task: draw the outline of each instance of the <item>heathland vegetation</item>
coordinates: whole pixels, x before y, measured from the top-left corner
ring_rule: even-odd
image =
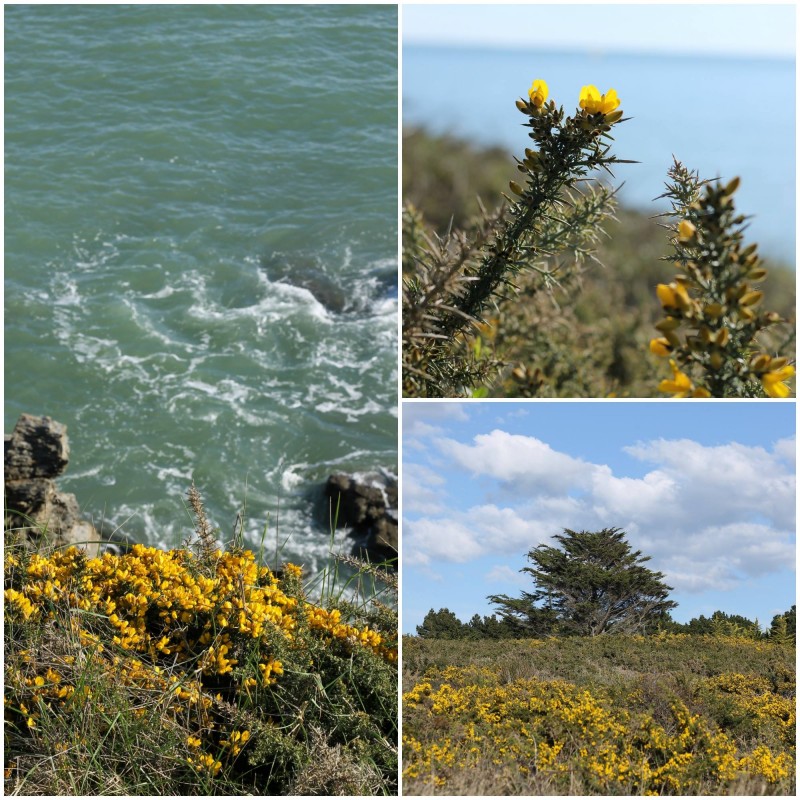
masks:
[[[786,397],[794,370],[794,274],[785,268],[770,268],[769,279],[755,244],[745,242],[746,217],[734,207],[739,180],[705,181],[677,161],[666,177],[665,195],[672,209],[658,221],[618,207],[614,190],[597,181],[624,160],[612,153],[614,127],[625,122],[615,93],[584,86],[576,112],[570,116],[547,97],[546,83],[535,80],[526,100],[517,100],[534,144],[514,163],[499,149],[480,150],[447,137],[432,137],[419,130],[405,131],[403,145],[403,392],[406,397],[575,396]],[[503,190],[511,191],[497,207]]]
[[[235,538],[228,550],[220,550],[194,486],[189,498],[196,520],[196,540],[170,552],[136,544],[128,553],[90,558],[77,547],[33,554],[15,543],[13,532],[6,532],[4,632],[5,686],[5,794],[92,795],[395,794],[397,789],[397,652],[396,577],[369,565],[355,563],[356,575],[348,581],[337,580],[338,561],[313,584],[290,562],[272,570]]]
[[[431,610],[417,629],[417,635],[403,640],[403,793],[471,795],[794,794],[795,745],[795,608],[774,617],[768,632],[755,620],[719,612],[680,625],[669,615],[674,606],[661,575],[642,566],[647,558],[631,550],[620,530],[608,529],[597,532],[563,532],[555,546],[541,545],[528,553],[533,590],[515,598],[493,594],[499,613],[462,622],[449,609]]]

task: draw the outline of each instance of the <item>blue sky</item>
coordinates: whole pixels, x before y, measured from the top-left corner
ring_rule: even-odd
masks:
[[[625,530],[633,547],[652,557],[649,567],[664,573],[679,606],[672,614],[679,622],[720,609],[766,623],[795,602],[795,403],[761,402],[469,402],[403,403],[402,544],[402,628],[412,634],[429,609],[448,608],[466,622],[474,613],[494,613],[485,596],[502,592],[514,596],[531,585],[519,574],[528,551],[566,528],[585,531],[617,526]]]
[[[796,36],[794,3],[774,4],[702,4],[687,3],[649,4],[563,3],[556,5],[532,3],[505,5],[481,4],[415,4],[403,3],[403,42],[521,47],[546,41],[547,47],[632,52],[693,53],[794,57]]]

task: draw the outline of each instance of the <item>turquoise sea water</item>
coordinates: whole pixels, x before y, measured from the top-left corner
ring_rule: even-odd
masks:
[[[308,489],[337,469],[397,468],[397,11],[388,6],[7,6],[5,10],[5,428],[8,433],[20,412],[47,414],[68,425],[72,456],[62,484],[96,520],[103,518],[152,543],[175,546],[192,529],[182,499],[194,477],[212,519],[228,539],[238,510],[246,502],[247,540],[256,545],[269,516],[268,546],[274,547],[276,520],[285,555],[314,567],[329,547],[325,529],[313,521]]]
[[[514,100],[526,94],[534,77],[547,80],[552,98],[569,112],[576,107],[581,86],[595,83],[602,92],[614,87],[622,101],[621,109],[632,119],[616,127],[614,152],[621,158],[637,160],[638,164],[620,166],[615,170],[623,202],[655,214],[664,208],[651,200],[662,193],[673,154],[705,178],[741,176],[742,184],[736,196],[738,209],[751,216],[751,236],[761,244],[762,253],[794,265],[796,213],[795,194],[795,60],[619,54],[604,51],[600,43],[594,53],[551,52],[533,39],[528,51],[403,45],[403,124],[423,125],[434,132],[450,132],[483,144],[499,144],[519,155],[529,142]]]

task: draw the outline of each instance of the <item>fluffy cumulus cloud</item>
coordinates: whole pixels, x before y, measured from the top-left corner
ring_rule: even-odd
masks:
[[[513,484],[514,488],[545,495],[565,491],[571,488],[588,485],[595,470],[593,465],[554,450],[547,444],[533,437],[506,433],[495,429],[492,433],[475,436],[473,444],[464,444],[451,439],[441,438],[437,443],[442,453],[474,476],[490,476],[506,484]]]
[[[608,465],[590,463],[557,451],[539,439],[496,430],[465,443],[444,438],[434,439],[435,458],[470,475],[475,504],[454,512],[446,503],[437,509],[436,497],[443,486],[441,462],[435,474],[409,464],[403,475],[422,517],[404,520],[403,548],[405,563],[430,564],[440,561],[465,562],[485,556],[519,556],[565,528],[595,530],[605,527],[624,528],[633,546],[652,558],[650,566],[665,573],[666,579],[675,589],[690,592],[731,589],[750,578],[757,578],[790,568],[794,563],[795,495],[794,438],[782,440],[769,449],[732,443],[709,447],[690,440],[654,440],[627,447],[624,451],[649,469],[640,478],[616,474]],[[490,478],[514,499],[503,505],[485,503]]]

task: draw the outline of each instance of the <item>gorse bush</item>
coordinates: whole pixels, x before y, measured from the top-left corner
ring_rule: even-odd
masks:
[[[738,177],[726,184],[707,182],[703,184],[677,160],[669,172],[672,180],[665,195],[672,201],[672,215],[681,220],[672,228],[675,253],[667,258],[681,269],[671,284],[658,284],[657,295],[667,316],[655,325],[662,335],[650,341],[650,349],[656,356],[669,357],[673,375],[659,384],[658,390],[681,397],[788,397],[791,391],[786,383],[795,373],[786,356],[772,355],[786,346],[793,335],[780,315],[772,311],[759,311],[764,293],[755,286],[766,278],[767,272],[757,254],[757,244],[743,245],[744,216],[736,214],[733,197],[739,185]]]
[[[499,643],[408,640],[404,645],[403,746],[404,790],[406,794],[610,795],[763,794],[792,794],[794,785],[795,687],[793,669],[794,649],[730,637],[726,639],[662,634],[655,637],[574,638],[565,640],[523,640]],[[750,673],[730,667],[747,663]]]
[[[7,548],[5,564],[5,654],[6,672],[5,755],[7,786],[19,793],[72,794],[390,794],[396,791],[397,763],[396,734],[396,612],[380,603],[333,602],[332,594],[315,603],[306,598],[301,567],[286,563],[279,574],[258,563],[252,552],[239,548],[226,552],[210,548],[214,538],[208,528],[201,530],[200,556],[185,549],[165,551],[136,544],[128,554],[89,558],[75,547],[41,556]],[[372,569],[375,579],[392,578]]]
[[[601,177],[622,161],[611,153],[613,127],[624,121],[613,89],[603,96],[593,87],[583,87],[576,112],[570,117],[548,100],[545,83],[535,80],[527,99],[518,101],[535,144],[515,165],[523,177],[510,181],[511,193],[500,208],[467,216],[475,190],[486,196],[499,179],[499,155],[471,154],[465,146],[445,138],[438,143],[414,131],[404,139],[403,294],[403,391],[405,396],[658,396],[661,391],[679,396],[788,397],[794,346],[793,277],[780,274],[774,291],[763,283],[766,272],[752,245],[745,246],[742,236],[744,217],[735,213],[731,197],[738,180],[725,185],[703,182],[676,163],[666,189],[673,206],[669,240],[659,242],[636,215],[618,212],[613,190],[590,179]],[[658,300],[669,301],[660,318],[653,290],[659,283]],[[682,271],[671,275],[659,261],[665,257]],[[653,354],[673,361],[668,376]],[[779,310],[755,312],[771,300]],[[442,221],[455,219],[455,224],[442,229]]]

